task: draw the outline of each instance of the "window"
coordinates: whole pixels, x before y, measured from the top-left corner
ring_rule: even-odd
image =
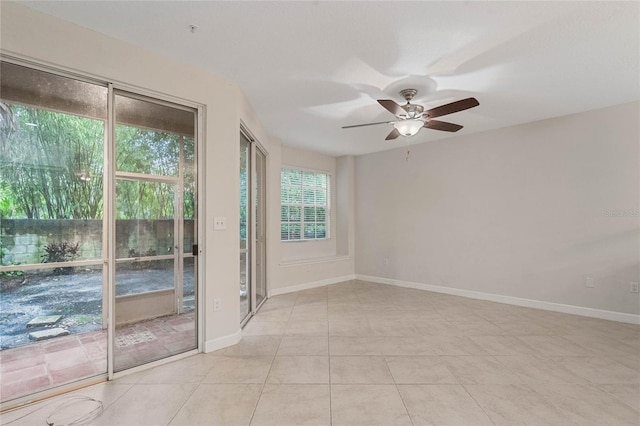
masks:
[[[283,168],[281,172],[281,241],[319,240],[328,238],[329,220],[329,186],[330,176],[326,174],[295,169]]]

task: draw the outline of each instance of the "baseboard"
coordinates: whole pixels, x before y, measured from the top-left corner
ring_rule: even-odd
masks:
[[[216,338],[212,340],[205,341],[204,348],[204,352],[207,353],[211,352],[231,346],[237,344],[241,340],[242,336],[242,330],[238,329],[235,333],[229,335]]]
[[[365,281],[402,287],[411,288],[464,297],[501,303],[544,310],[577,315],[633,324],[640,324],[640,315],[631,314],[563,304],[501,295],[447,287],[400,280],[369,276],[356,274],[356,279]]]
[[[290,293],[324,286],[343,282],[355,279],[357,277],[354,274],[337,277],[316,281],[299,284],[270,290],[268,292],[269,297]]]

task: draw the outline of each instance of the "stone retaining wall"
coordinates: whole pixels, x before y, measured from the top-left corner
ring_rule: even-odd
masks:
[[[102,259],[102,241],[103,235],[102,220],[41,220],[19,219],[0,219],[0,232],[2,252],[2,264],[7,265],[13,263],[26,264],[42,262],[42,257],[45,253],[45,246],[50,243],[67,241],[72,243],[79,242],[80,248],[79,255],[76,260]],[[118,258],[139,256],[155,254],[159,255],[172,253],[174,245],[174,220],[116,220],[117,233],[116,254]],[[193,220],[185,220],[185,245],[188,251],[193,243]]]

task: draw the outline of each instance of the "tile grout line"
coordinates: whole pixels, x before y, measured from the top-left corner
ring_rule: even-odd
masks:
[[[277,347],[273,355],[269,369],[262,384],[259,395],[257,399],[249,420],[248,426],[250,426],[253,421],[260,401],[265,388],[274,363],[278,352],[285,334],[279,335],[279,342]],[[292,308],[288,318],[290,317],[294,309]],[[298,297],[296,295],[296,302],[294,302],[293,306],[294,308]],[[254,317],[258,315],[257,313]],[[286,326],[285,331],[286,333]]]
[[[332,399],[332,391],[331,368],[331,362],[330,339],[330,328],[329,323],[330,325],[329,310],[329,298],[327,294],[327,350],[328,368],[328,372],[329,378],[328,376],[329,386],[329,414],[330,426],[334,425],[333,424]]]
[[[195,394],[197,390],[201,388],[204,380],[210,371],[210,370],[214,369],[212,364],[211,366],[205,369],[206,370],[202,376],[197,383],[197,384],[186,399],[167,424],[167,426],[169,426],[184,407],[190,399]]]
[[[413,421],[413,417],[409,411],[403,398],[399,388],[398,389],[398,384],[390,369],[389,364],[387,360],[387,356],[383,356],[383,358],[388,371],[392,379],[395,388],[406,412],[409,419],[412,425],[415,426],[415,422]]]
[[[198,384],[191,391],[185,399],[180,406],[169,420],[166,425],[169,426],[171,423],[176,417],[184,407],[189,400],[194,394],[196,391],[201,385],[201,383],[202,378]],[[175,385],[173,384],[168,384],[171,385]]]

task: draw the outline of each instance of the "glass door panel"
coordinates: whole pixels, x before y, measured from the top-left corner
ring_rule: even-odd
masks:
[[[123,94],[118,92],[115,97],[115,145],[116,161],[114,197],[115,239],[114,255],[116,260],[114,277],[115,293],[114,299],[115,333],[113,347],[115,373],[116,372],[197,348],[195,275],[196,259],[192,254],[195,241],[195,192],[194,165],[195,112],[182,109]]]
[[[260,149],[256,147],[255,152],[255,229],[255,251],[256,255],[255,276],[255,295],[256,299],[255,306],[259,307],[266,297],[266,246],[265,231],[266,219],[265,209],[266,193],[265,189],[266,175],[266,159],[265,155]]]
[[[108,91],[106,86],[89,83],[13,64],[2,62],[0,68],[0,357],[0,402],[4,403],[107,372],[107,347],[104,269],[103,195],[104,155]]]
[[[240,309],[240,316],[241,322],[246,321],[252,309],[251,302],[250,269],[250,241],[249,237],[250,233],[249,219],[250,211],[250,192],[249,188],[250,170],[250,142],[241,132],[240,139],[240,230],[239,234],[240,242],[240,275],[239,279]]]

